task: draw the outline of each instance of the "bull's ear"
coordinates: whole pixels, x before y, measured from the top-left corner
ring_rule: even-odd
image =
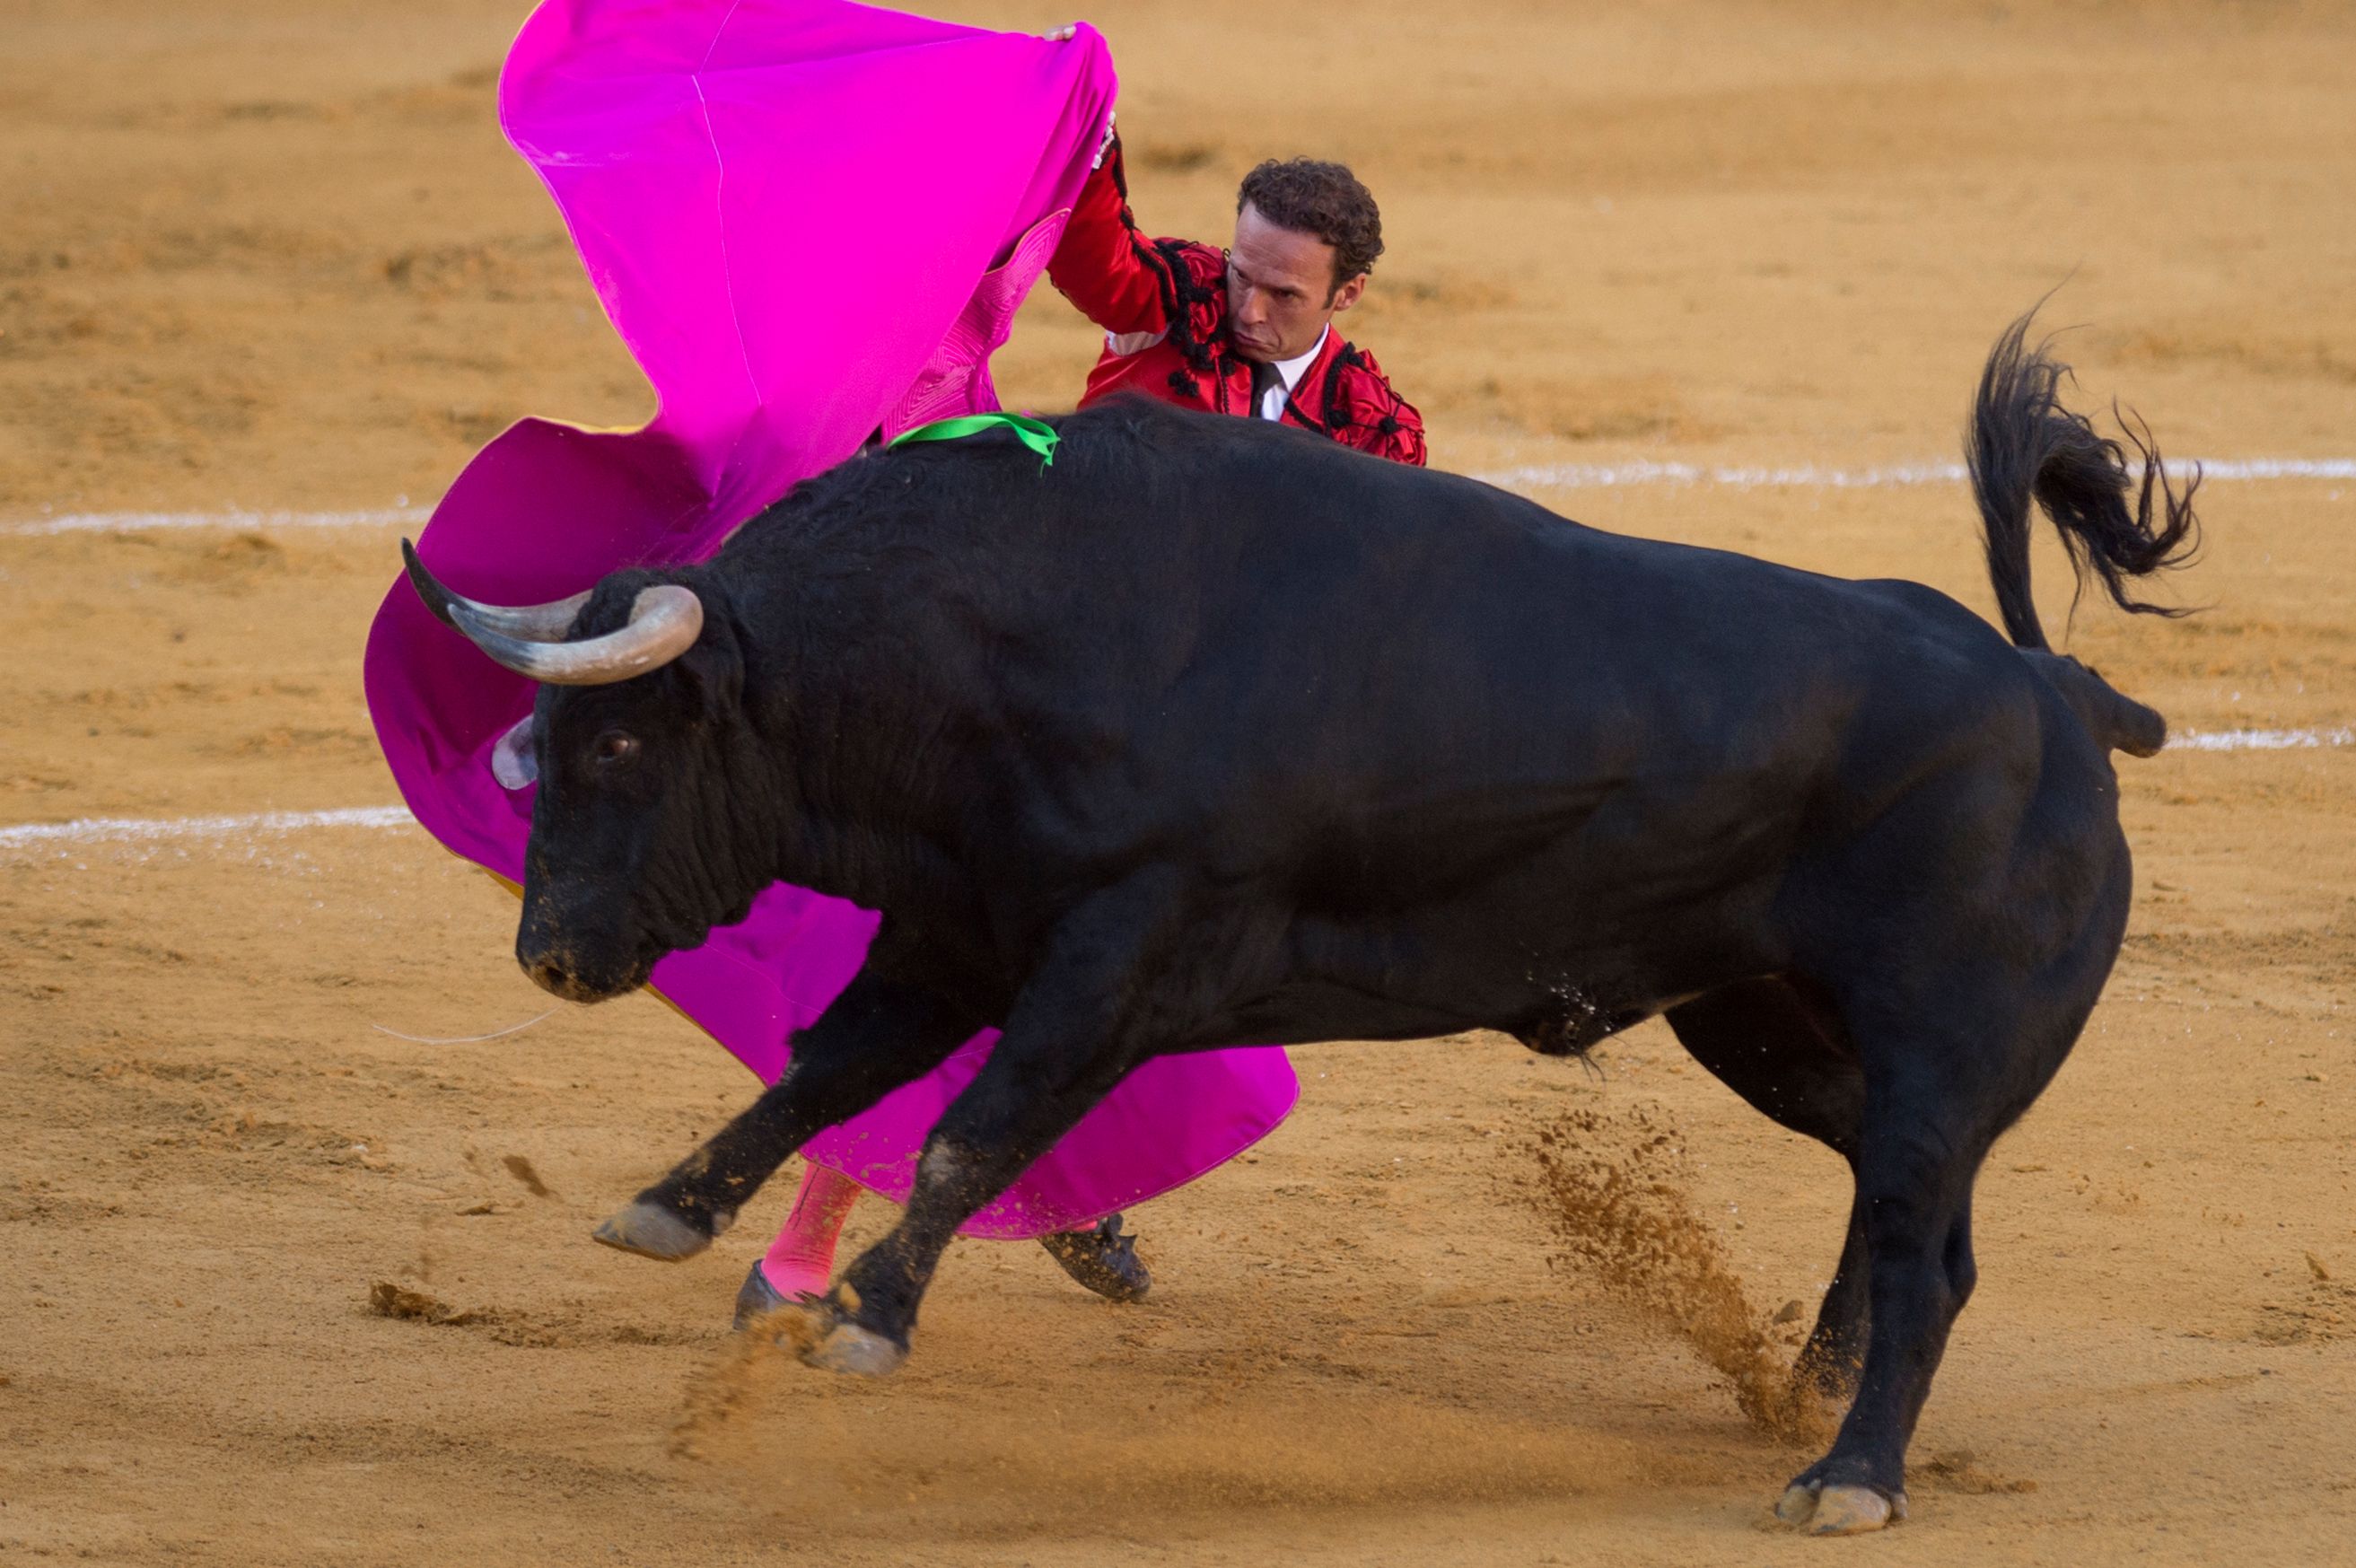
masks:
[[[679,682],[692,710],[708,720],[741,706],[744,676],[744,662],[734,631],[724,617],[708,618],[697,641],[669,666],[669,673]]]
[[[538,772],[536,751],[536,714],[528,714],[506,731],[496,743],[491,757],[491,771],[501,787],[511,791],[526,788],[537,781]]]

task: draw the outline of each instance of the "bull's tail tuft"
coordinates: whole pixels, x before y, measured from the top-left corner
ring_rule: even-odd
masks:
[[[2198,524],[2191,503],[2201,478],[2197,466],[2180,493],[2171,486],[2147,428],[2130,415],[2120,415],[2123,431],[2141,461],[2139,481],[2118,442],[2098,436],[2088,418],[2063,407],[2058,394],[2070,369],[2049,356],[2049,341],[2028,345],[2034,308],[2002,333],[1992,349],[1978,385],[1966,441],[1966,461],[1986,533],[1987,558],[2006,631],[2017,647],[2041,650],[2049,648],[2030,592],[2029,537],[2031,499],[2043,509],[2069,552],[2082,594],[2089,577],[2097,578],[2117,606],[2135,613],[2177,616],[2187,611],[2131,597],[2126,580],[2188,564],[2198,549]]]

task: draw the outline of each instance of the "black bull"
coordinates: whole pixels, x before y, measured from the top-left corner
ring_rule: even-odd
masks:
[[[1822,1530],[1869,1528],[1903,1509],[1903,1454],[1953,1322],[1975,1284],[1969,1202],[1982,1157],[2059,1069],[2119,949],[2131,888],[2110,750],[2156,750],[2164,723],[2045,644],[2027,587],[2031,497],[2110,592],[2186,554],[2193,519],[2151,458],[2139,496],[2124,455],[2054,399],[2060,367],[2023,342],[2024,319],[2000,339],[1981,382],[1968,444],[2006,639],[1950,598],[1912,582],[1836,580],[1736,555],[1590,531],[1484,484],[1372,460],[1299,431],[1130,403],[1068,416],[1053,464],[994,436],[869,452],[797,489],[701,566],[611,575],[583,604],[505,612],[455,598],[414,567],[427,600],[504,663],[539,676],[534,811],[518,957],[542,985],[583,1001],[623,993],[781,878],[883,911],[865,968],[794,1045],[790,1070],[743,1114],[605,1226],[604,1240],[663,1258],[699,1251],[804,1141],[930,1069],[981,1026],[1004,1031],[986,1066],[930,1133],[905,1217],[837,1283],[805,1355],[841,1369],[890,1370],[905,1354],[920,1299],[953,1232],[1144,1059],[1237,1043],[1423,1037],[1485,1027],[1561,1055],[1657,1013],[1701,1063],[1768,1116],[1840,1152],[1856,1179],[1847,1244],[1804,1359],[1818,1387],[1853,1399],[1830,1455],[1798,1477],[1781,1510]]]

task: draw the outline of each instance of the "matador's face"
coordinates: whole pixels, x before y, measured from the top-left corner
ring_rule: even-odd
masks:
[[[1248,202],[1238,211],[1233,244],[1228,251],[1229,336],[1237,353],[1246,360],[1263,363],[1290,360],[1310,352],[1334,315],[1355,305],[1368,280],[1364,273],[1336,285],[1334,247],[1312,233],[1279,227]]]

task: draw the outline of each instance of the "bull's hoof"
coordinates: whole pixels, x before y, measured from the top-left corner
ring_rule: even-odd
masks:
[[[870,1378],[884,1378],[896,1371],[905,1361],[909,1350],[884,1336],[849,1321],[839,1321],[823,1329],[799,1351],[802,1362],[816,1369]]]
[[[1813,1535],[1828,1536],[1850,1535],[1878,1530],[1907,1518],[1907,1504],[1903,1492],[1889,1497],[1869,1487],[1841,1485],[1795,1484],[1787,1489],[1774,1509],[1776,1517],[1782,1523]]]
[[[857,1309],[857,1297],[845,1282],[836,1291],[848,1294],[848,1301],[835,1295],[785,1297],[763,1282],[763,1292],[777,1304],[752,1316],[740,1316],[755,1293],[750,1282],[739,1299],[739,1329],[753,1337],[792,1351],[804,1364],[820,1369],[877,1379],[894,1373],[909,1356],[907,1347],[855,1322],[850,1315]]]
[[[709,1234],[666,1207],[643,1198],[630,1203],[603,1221],[593,1233],[596,1241],[636,1255],[664,1262],[678,1262],[693,1256],[708,1248],[716,1235],[725,1230],[734,1215],[718,1215]]]

